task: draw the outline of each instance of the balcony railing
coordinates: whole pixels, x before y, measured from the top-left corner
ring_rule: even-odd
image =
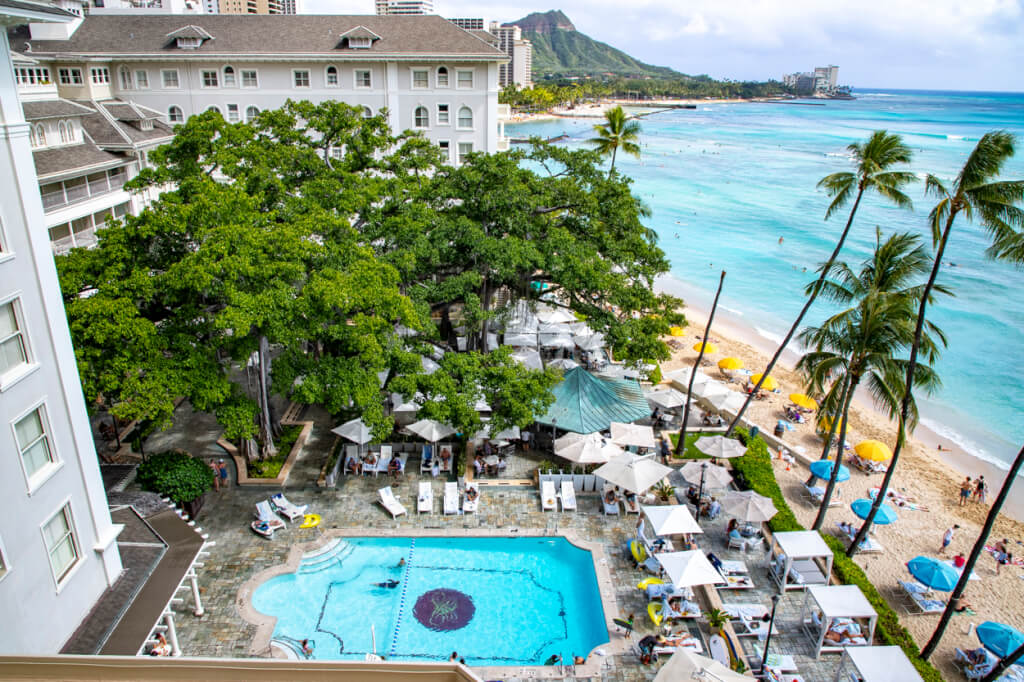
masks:
[[[86,183],[71,185],[64,185],[62,189],[42,193],[41,197],[44,209],[47,213],[116,191],[120,190],[128,179],[124,173],[113,175],[91,180]]]
[[[106,227],[105,223],[78,232],[57,240],[51,241],[51,248],[55,255],[65,255],[73,248],[79,247],[90,248],[94,247],[98,242],[97,231]]]

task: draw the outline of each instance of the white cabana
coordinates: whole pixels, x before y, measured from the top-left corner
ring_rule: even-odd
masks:
[[[690,587],[698,585],[719,584],[727,582],[705,556],[701,550],[689,550],[691,551],[674,552],[657,554],[653,555],[661,565],[670,583],[676,587]]]
[[[524,350],[511,354],[511,358],[523,365],[528,369],[543,370],[543,364],[539,352],[531,350]]]
[[[715,660],[695,653],[686,647],[680,647],[672,654],[667,663],[663,665],[654,679],[654,682],[679,682],[685,680],[707,680],[711,682],[751,682],[752,678],[737,673]]]
[[[673,409],[682,407],[685,403],[685,394],[673,388],[666,388],[653,391],[645,394],[645,397],[652,408]]]
[[[691,373],[694,368],[686,367],[683,368],[671,371],[665,374],[663,378],[667,381],[674,387],[686,393]],[[699,370],[696,371],[695,385],[708,382],[712,380],[712,378]]]
[[[710,380],[702,383],[695,383],[692,396],[697,399],[707,402],[712,398],[723,398],[733,393],[733,392],[723,384],[714,380]]]
[[[372,434],[369,428],[363,422],[361,418],[357,418],[344,423],[332,429],[331,432],[341,437],[360,445],[370,442],[372,439]]]
[[[637,456],[630,453],[626,453],[613,459],[593,472],[595,476],[634,493],[641,494],[670,474],[672,469],[655,461],[649,456]]]
[[[405,429],[431,443],[435,443],[440,440],[456,433],[455,429],[448,425],[431,419],[422,419],[406,427]]]
[[[508,346],[524,348],[536,348],[538,345],[538,339],[536,333],[512,333],[506,332],[503,338],[504,345]]]
[[[772,534],[770,574],[782,590],[803,589],[810,585],[829,585],[833,559],[833,553],[816,531],[789,531]]]
[[[801,621],[803,631],[810,639],[817,659],[821,653],[841,652],[848,647],[866,647],[871,644],[878,615],[857,585],[811,585],[806,589]],[[830,630],[842,637],[839,643],[824,638]]]
[[[737,440],[723,436],[711,436],[709,437],[701,437],[694,444],[697,449],[713,458],[729,458],[742,456],[746,454],[746,447]]]
[[[611,440],[618,445],[623,446],[634,446],[648,448],[655,448],[657,445],[654,435],[653,427],[645,425],[640,425],[629,423],[610,422],[610,426]]]
[[[900,646],[866,646],[845,649],[833,682],[844,682],[849,679],[856,679],[865,682],[923,682],[921,677]]]
[[[605,439],[600,433],[580,434],[571,432],[555,440],[554,445],[554,454],[570,461],[581,464],[592,463],[605,463],[625,453],[619,446]]]
[[[727,487],[732,480],[731,474],[723,467],[709,463],[705,461],[690,461],[680,469],[680,473],[687,482],[693,485],[699,486],[703,475],[705,490],[715,489]]]
[[[558,358],[547,363],[547,367],[565,370],[572,369],[579,366],[579,363],[572,359],[568,358]]]
[[[734,414],[738,412],[747,398],[742,394],[725,388],[726,393],[723,393],[717,389],[710,395],[702,396],[701,400],[710,408],[718,412],[726,412]]]
[[[656,506],[642,505],[641,509],[649,521],[652,532],[658,536],[674,535],[696,533],[703,533],[702,529],[685,505]]]

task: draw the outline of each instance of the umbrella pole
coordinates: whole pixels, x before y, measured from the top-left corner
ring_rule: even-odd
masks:
[[[700,519],[702,512],[702,502],[703,492],[705,485],[705,478],[707,467],[707,462],[702,463],[701,477],[699,487],[697,503],[697,518]]]

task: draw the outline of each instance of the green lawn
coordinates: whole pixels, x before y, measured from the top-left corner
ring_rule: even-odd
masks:
[[[275,443],[278,449],[278,454],[272,458],[254,462],[249,464],[249,476],[253,478],[273,478],[277,477],[303,427],[300,423],[295,425],[282,426],[282,433]]]
[[[709,456],[696,449],[695,444],[696,440],[701,436],[697,433],[687,433],[686,444],[682,459],[709,459]],[[672,432],[670,436],[673,449],[673,457],[678,459],[675,455],[675,449],[678,443],[679,436],[678,432]]]

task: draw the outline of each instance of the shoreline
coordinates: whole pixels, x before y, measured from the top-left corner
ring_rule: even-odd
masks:
[[[574,108],[556,107],[543,112],[519,114],[514,114],[504,122],[514,124],[570,118],[603,118],[607,110],[619,106],[657,110],[690,105],[736,104],[775,101],[771,98],[751,99],[734,98],[724,99],[673,99],[634,101],[617,98],[612,98],[590,103]]]

